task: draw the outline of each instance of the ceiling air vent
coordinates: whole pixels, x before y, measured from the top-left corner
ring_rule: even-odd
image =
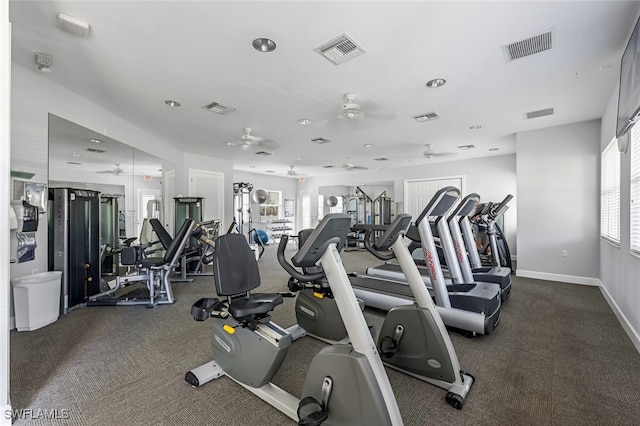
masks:
[[[107,151],[103,150],[94,148],[87,148],[86,150],[90,152],[97,153],[102,154],[100,153],[104,153]]]
[[[508,63],[514,60],[529,56],[548,50],[552,49],[553,45],[554,31],[550,30],[543,33],[526,39],[502,46],[503,53],[505,57],[505,61]]]
[[[224,105],[218,102],[213,102],[209,104],[202,107],[202,108],[215,113],[220,114],[224,114],[235,111],[237,109],[232,107]]]
[[[313,142],[319,144],[323,144],[331,142],[331,141],[322,137],[317,137],[319,138],[309,139],[310,142]]]
[[[262,151],[258,151],[254,154],[264,156],[270,156],[274,154],[272,152]]]
[[[546,108],[548,109],[544,109],[525,113],[525,119],[529,119],[552,115],[554,114],[554,109],[552,108]]]
[[[324,166],[322,167],[324,168],[328,168],[326,169],[330,168],[334,168],[336,166],[330,165],[326,165]]]
[[[413,117],[416,121],[420,122],[424,122],[429,121],[440,118],[440,116],[435,112],[428,112],[430,113],[421,114]]]
[[[384,157],[378,157],[380,158],[376,158],[373,160],[378,161],[388,161],[388,158]]]
[[[475,145],[471,144],[467,145],[463,145],[456,147],[460,150],[464,150],[473,149],[475,148]]]
[[[313,50],[321,55],[335,65],[338,65],[361,55],[366,52],[363,48],[356,43],[351,37],[344,33],[313,49]]]

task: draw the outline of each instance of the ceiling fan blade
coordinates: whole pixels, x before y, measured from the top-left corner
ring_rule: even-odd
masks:
[[[391,112],[377,111],[367,112],[367,118],[385,120],[395,120],[397,116],[396,114]]]
[[[280,148],[280,144],[274,140],[270,139],[259,139],[257,145],[271,151],[276,150]]]

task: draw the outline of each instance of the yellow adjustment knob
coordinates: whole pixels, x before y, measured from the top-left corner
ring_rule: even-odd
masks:
[[[226,323],[223,327],[223,328],[226,332],[230,334],[234,334],[235,332],[235,328],[227,324]]]
[[[322,293],[314,292],[313,295],[318,298],[322,299],[325,296]]]

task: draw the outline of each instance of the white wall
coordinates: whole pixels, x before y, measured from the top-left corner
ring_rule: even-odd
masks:
[[[10,147],[11,123],[10,108],[11,96],[11,80],[10,47],[11,43],[9,18],[8,1],[1,1],[0,6],[0,176],[4,176],[0,181],[0,199],[9,200],[9,189],[10,157],[11,151]],[[0,265],[0,413],[4,414],[6,410],[10,410],[10,361],[9,338],[9,307],[11,302],[9,294],[10,283],[9,278],[9,269],[6,259],[10,259],[9,246],[9,225],[8,210],[4,205],[0,210],[0,259],[4,259]],[[0,425],[10,425],[12,419],[0,414]]]
[[[423,179],[456,176],[466,176],[466,193],[474,192],[479,194],[483,201],[489,201],[500,202],[508,194],[514,195],[514,199],[505,215],[505,232],[512,255],[516,256],[516,223],[518,207],[518,198],[516,192],[516,154],[509,154],[462,161],[436,162],[394,169],[374,170],[346,172],[313,178],[308,178],[302,183],[298,183],[298,190],[312,190],[312,211],[317,212],[317,198],[320,187],[333,186],[352,186],[364,183],[393,182],[393,202],[398,203],[398,212],[403,212],[404,198],[404,181],[412,179]]]
[[[630,253],[630,215],[629,211],[630,201],[630,150],[625,154],[621,154],[621,182],[620,201],[621,205],[620,228],[621,241],[619,248],[601,239],[599,243],[600,265],[600,279],[603,293],[636,347],[640,352],[640,259]],[[606,108],[602,120],[599,148],[602,152],[615,135],[617,110],[618,88],[616,87]]]
[[[518,133],[517,140],[518,244],[518,275],[551,280],[597,285],[599,274],[598,260],[599,232],[599,157],[600,119],[527,132]],[[562,250],[567,250],[567,257],[561,257]]]

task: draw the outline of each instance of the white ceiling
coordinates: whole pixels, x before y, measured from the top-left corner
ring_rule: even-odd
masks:
[[[340,166],[347,161],[358,166],[391,168],[447,160],[515,153],[515,133],[601,117],[618,78],[620,58],[640,9],[638,2],[598,1],[509,2],[291,1],[286,2],[264,1],[13,1],[9,1],[13,35],[12,60],[36,70],[34,51],[52,55],[51,72],[41,74],[183,150],[233,160],[236,170],[263,173],[270,170],[284,176],[292,164],[300,174],[319,175],[343,170],[323,168],[327,165]],[[333,65],[312,49],[345,32],[365,49],[366,53],[340,65]],[[507,63],[500,47],[550,30],[554,32],[553,49]],[[251,127],[255,136],[275,141],[279,147],[268,158],[254,154],[256,150],[225,146],[223,142],[240,138],[244,127]],[[91,24],[86,39],[60,30],[56,17],[59,11]],[[366,115],[356,122],[337,118],[346,92],[354,92]],[[257,52],[252,46],[253,39],[266,36],[278,44],[274,53]],[[238,110],[221,116],[200,108],[215,100]],[[423,158],[427,142],[438,152],[457,152],[456,157]],[[525,120],[524,113],[552,107],[555,115]],[[413,116],[434,111],[442,118],[419,124]],[[439,89],[426,88],[426,81],[443,77],[448,83]],[[168,99],[179,101],[182,107],[172,109],[163,103]],[[322,145],[308,141],[319,136],[332,141]],[[459,152],[458,145],[474,144],[476,149]],[[301,117],[313,120],[307,127],[296,123]],[[383,156],[389,161],[374,161]]]

